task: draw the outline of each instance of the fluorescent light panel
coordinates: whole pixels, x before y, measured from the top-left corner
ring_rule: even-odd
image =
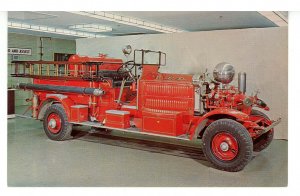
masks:
[[[108,32],[112,31],[112,28],[107,26],[104,26],[96,24],[78,24],[74,25],[68,27],[71,29],[83,31],[92,32],[98,33],[96,32]]]
[[[186,32],[183,30],[159,24],[153,23],[148,21],[144,21],[136,18],[133,18],[125,16],[118,15],[111,13],[100,11],[87,12],[85,11],[75,11],[73,12],[69,12],[75,14],[92,17],[95,18],[109,21],[116,22],[122,24],[133,26],[146,29],[164,33],[171,33]]]
[[[67,29],[52,27],[46,26],[34,25],[23,23],[9,21],[8,23],[8,27],[11,28],[28,30],[40,32],[41,32],[64,35],[81,37],[90,38],[96,38],[105,37],[107,36],[97,34],[84,32],[71,30]]]

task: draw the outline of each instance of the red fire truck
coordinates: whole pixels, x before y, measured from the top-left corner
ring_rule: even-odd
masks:
[[[259,110],[269,110],[267,104],[256,96],[249,96],[245,95],[246,87],[246,73],[238,73],[238,88],[230,84],[235,74],[234,67],[227,63],[221,63],[216,66],[212,76],[206,72],[201,74],[172,74],[159,72],[160,67],[166,65],[166,54],[160,51],[140,50],[134,50],[134,57],[132,61],[123,62],[122,59],[110,58],[102,54],[97,57],[91,57],[75,55],[71,56],[68,61],[14,61],[15,73],[11,76],[32,78],[33,83],[20,83],[16,86],[21,89],[33,91],[33,96],[30,100],[32,104],[32,118],[43,121],[44,132],[51,140],[65,140],[71,138],[72,125],[85,125],[91,127],[172,138],[179,140],[191,140],[202,139],[204,155],[218,169],[229,171],[241,171],[251,159],[253,151],[260,151],[264,149],[271,143],[274,133],[274,127],[280,122],[280,118],[274,121]],[[128,47],[122,51],[126,55],[130,54],[132,48]]]

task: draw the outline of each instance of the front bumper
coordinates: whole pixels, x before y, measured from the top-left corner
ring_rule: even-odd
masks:
[[[261,135],[269,131],[279,124],[281,122],[281,118],[276,119],[278,120],[272,122],[272,124],[262,130]]]

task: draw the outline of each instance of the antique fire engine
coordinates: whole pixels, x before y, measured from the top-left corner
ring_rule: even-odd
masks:
[[[253,151],[260,151],[266,148],[272,141],[275,127],[281,120],[271,121],[267,115],[256,109],[269,110],[267,104],[256,96],[249,96],[245,95],[246,87],[246,73],[238,73],[238,87],[230,85],[235,75],[234,67],[227,63],[220,63],[215,67],[212,78],[207,72],[199,75],[159,73],[159,68],[166,63],[166,53],[147,50],[134,50],[134,60],[125,62],[120,59],[109,58],[102,54],[97,57],[90,57],[74,55],[67,61],[15,61],[15,70],[14,77],[25,77],[34,79],[32,83],[18,83],[18,88],[33,91],[32,104],[32,115],[34,119],[42,120],[45,133],[51,140],[65,140],[71,137],[72,125],[84,125],[96,128],[115,130],[185,140],[202,139],[204,153],[208,160],[217,168],[228,171],[241,171],[251,159]],[[126,56],[131,53],[131,47],[127,46],[123,51]]]

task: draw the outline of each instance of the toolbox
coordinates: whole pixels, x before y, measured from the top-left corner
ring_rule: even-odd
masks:
[[[105,126],[119,128],[129,128],[130,126],[130,112],[126,111],[114,110],[107,110],[106,113],[106,119]]]
[[[88,106],[86,105],[74,105],[72,106],[71,107],[71,122],[81,122],[88,121]]]

